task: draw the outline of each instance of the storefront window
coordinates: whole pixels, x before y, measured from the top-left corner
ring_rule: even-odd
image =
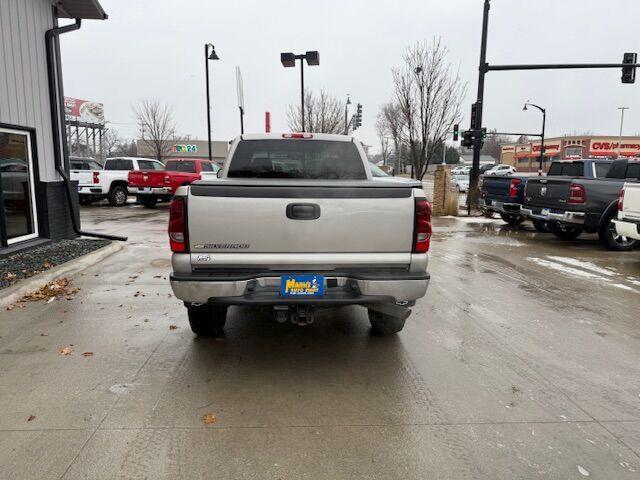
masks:
[[[1,217],[4,240],[9,244],[38,236],[35,206],[33,166],[30,144],[30,133],[17,130],[0,128],[0,194],[2,213]]]

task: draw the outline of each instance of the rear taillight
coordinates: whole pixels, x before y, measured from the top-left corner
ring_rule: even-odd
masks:
[[[432,232],[431,219],[431,207],[428,201],[424,198],[416,198],[415,201],[414,237],[413,248],[413,253],[424,253],[429,251],[430,245],[430,240]]]
[[[165,180],[165,184],[168,184],[166,185],[170,184],[170,177],[167,175],[165,175],[164,182]]]
[[[625,189],[623,188],[622,188],[619,195],[618,208],[619,211],[623,211],[624,197],[625,193]]]
[[[171,250],[174,252],[186,252],[187,237],[186,232],[186,204],[184,198],[180,197],[175,197],[170,201],[169,214],[169,225],[168,230]]]
[[[93,173],[93,177],[92,178],[93,184],[98,184],[99,182],[99,172],[97,171],[95,171],[91,173]]]
[[[570,187],[568,204],[584,204],[586,201],[586,196],[584,186],[576,184],[571,184]]]
[[[514,198],[518,197],[518,186],[521,182],[521,179],[516,178],[511,180],[509,190],[509,197]]]

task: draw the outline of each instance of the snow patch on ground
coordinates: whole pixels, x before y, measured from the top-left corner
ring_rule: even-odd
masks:
[[[552,256],[547,256],[548,259],[558,262],[565,263],[572,266],[581,268],[589,271],[608,276],[612,276],[616,275],[616,272],[610,269],[600,267],[591,262],[583,261],[573,258],[568,257]]]
[[[571,276],[591,279],[595,279],[607,281],[609,280],[605,277],[603,277],[592,272],[577,269],[562,263],[555,262],[548,260],[540,258],[534,257],[527,257],[527,260],[537,264],[544,267],[552,269]]]

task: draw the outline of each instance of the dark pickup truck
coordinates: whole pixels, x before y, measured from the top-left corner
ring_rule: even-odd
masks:
[[[640,182],[640,159],[622,159],[613,162],[605,178],[591,178],[571,176],[549,177],[530,177],[525,188],[524,202],[521,212],[529,218],[548,222],[551,232],[561,239],[573,239],[584,233],[598,233],[601,242],[609,249],[620,251],[634,249],[640,242],[617,234],[613,221],[616,217],[619,194],[625,182]]]
[[[525,188],[529,179],[541,177],[511,175],[506,176],[484,176],[482,184],[482,208],[485,212],[498,213],[504,221],[510,225],[518,225],[527,219],[521,212],[521,206],[524,202],[524,196]],[[555,161],[551,164],[546,177],[567,176],[574,178],[600,178],[605,177],[613,161],[605,159],[579,159]],[[546,220],[531,217],[534,227],[539,231],[548,232],[549,228]]]

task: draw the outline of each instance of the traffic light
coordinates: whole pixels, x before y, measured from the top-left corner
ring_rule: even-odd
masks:
[[[475,130],[478,128],[477,121],[477,111],[478,105],[479,104],[476,103],[472,104],[471,113],[471,130]]]
[[[473,131],[469,130],[462,132],[462,135],[461,146],[467,148],[471,148],[473,145]]]
[[[621,79],[622,83],[626,84],[630,84],[635,83],[636,72],[636,68],[635,64],[637,63],[637,53],[632,52],[624,53],[623,60],[622,64],[628,64],[633,66],[623,67],[622,70],[622,75]]]
[[[483,142],[486,140],[487,136],[487,128],[485,127],[484,126],[481,130],[481,138]]]
[[[356,107],[356,112],[354,122],[354,129],[356,129],[362,125],[362,106],[359,102]]]
[[[459,125],[457,124],[456,123],[453,127],[453,141],[458,141],[459,137]]]

